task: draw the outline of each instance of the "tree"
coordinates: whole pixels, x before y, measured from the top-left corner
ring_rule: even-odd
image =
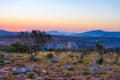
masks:
[[[96,44],[96,51],[101,55],[99,56],[103,57],[105,48],[104,45],[97,43]]]
[[[36,56],[38,52],[42,50],[46,44],[48,44],[51,40],[52,42],[52,37],[48,34],[45,33],[47,32],[42,32],[39,30],[33,30],[30,32],[22,32],[18,33],[18,35],[20,42],[24,44],[28,47],[29,51],[29,54],[31,54],[31,59],[34,60],[35,60],[35,56]],[[34,52],[34,56],[33,54]]]
[[[115,50],[116,56],[114,64],[118,64],[119,63],[120,53],[120,49],[118,48],[116,49]]]
[[[97,61],[97,63],[101,65],[104,61],[104,57],[103,57],[105,49],[104,45],[97,43],[96,44],[96,51],[99,53],[100,57]]]

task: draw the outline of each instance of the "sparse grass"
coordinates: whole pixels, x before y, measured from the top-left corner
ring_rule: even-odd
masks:
[[[33,72],[29,72],[27,75],[27,78],[34,79],[35,77]]]
[[[59,52],[61,53],[57,52],[40,52],[36,57],[37,61],[35,62],[30,60],[30,55],[28,54],[12,53],[8,54],[8,59],[14,61],[10,64],[2,65],[6,67],[7,66],[18,67],[16,68],[27,66],[36,66],[37,68],[38,69],[34,72],[40,76],[45,78],[47,75],[47,77],[51,77],[57,80],[57,79],[59,80],[59,77],[63,77],[62,79],[68,78],[72,79],[73,76],[73,79],[77,79],[77,76],[80,76],[80,79],[80,80],[84,80],[85,79],[86,80],[89,75],[90,77],[95,76],[88,71],[91,66],[91,64],[97,63],[96,62],[100,56],[99,54],[94,52],[89,54],[90,55],[86,55],[83,59],[83,62],[81,63],[77,62],[79,61],[79,57],[81,53],[75,52],[77,53],[71,52]],[[120,73],[120,63],[118,64],[113,64],[114,60],[116,56],[116,54],[113,54],[113,59],[110,58],[112,57],[107,54],[105,54],[104,57],[104,61],[102,65],[99,66],[102,68],[103,68],[108,64],[109,64],[111,68],[115,69],[118,72],[109,71],[105,71],[101,69],[99,72],[93,74],[95,74],[100,76],[104,75],[107,76],[109,76],[104,78],[100,77],[100,80],[104,80],[108,78],[109,77],[115,77],[119,77]],[[55,57],[59,58],[59,61],[57,63],[53,63],[51,59],[53,58],[49,58],[45,56],[48,54],[52,54]],[[73,68],[74,66],[74,70],[68,70],[63,67],[67,64],[72,65]],[[31,79],[35,78],[34,74],[32,73],[28,73],[30,74],[24,74],[28,77],[25,78],[31,78]],[[48,72],[48,74],[44,74],[43,76],[42,71],[43,70],[47,70]],[[20,74],[16,74],[17,75],[13,75],[9,76],[14,79],[13,77]],[[84,79],[81,78],[83,75],[84,77]],[[11,69],[7,70],[10,71],[10,70]]]

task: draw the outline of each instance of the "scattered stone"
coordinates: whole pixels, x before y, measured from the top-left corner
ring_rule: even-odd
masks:
[[[47,70],[42,70],[43,75],[44,74],[47,74],[48,73]]]
[[[95,64],[94,64],[90,67],[89,71],[92,72],[98,72],[100,69],[99,65]]]
[[[36,69],[36,67],[34,66],[29,66],[25,67],[17,68],[15,67],[11,69],[12,73],[17,73],[21,74],[26,73],[31,71],[35,71]]]
[[[35,71],[36,69],[36,67],[34,66],[27,66],[26,69],[28,71]]]
[[[64,66],[65,69],[70,70],[74,70],[73,66],[68,64]]]
[[[57,63],[58,61],[59,63],[59,58],[53,58],[53,62]]]
[[[41,80],[42,77],[36,77],[36,80]]]
[[[17,72],[17,68],[15,67],[14,66],[11,70],[12,73],[16,73]]]
[[[27,73],[29,71],[27,69],[23,67],[24,68],[21,68],[17,69],[17,73],[24,74],[22,73]]]
[[[4,64],[9,64],[13,62],[10,60],[4,60]]]

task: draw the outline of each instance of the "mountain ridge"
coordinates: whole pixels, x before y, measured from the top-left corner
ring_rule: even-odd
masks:
[[[68,32],[62,32],[55,30],[53,31],[47,31],[46,33],[51,35],[55,35],[58,36],[56,35],[61,36],[67,36],[80,37],[113,37],[120,38],[120,31],[112,32],[114,31],[107,31],[99,30],[95,30],[87,31],[82,33]],[[0,30],[0,36],[9,35],[17,35],[18,32],[7,31],[5,30]]]

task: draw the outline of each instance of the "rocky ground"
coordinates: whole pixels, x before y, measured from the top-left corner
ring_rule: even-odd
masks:
[[[95,60],[96,61],[98,59],[99,55],[96,53],[94,53],[94,52],[89,55],[87,55],[84,57],[82,62],[79,61],[80,55],[82,53],[64,52],[61,53],[57,52],[45,52],[39,53],[36,57],[37,61],[31,61],[30,59],[30,55],[26,54],[14,53],[8,53],[0,52],[0,54],[3,54],[4,56],[3,61],[0,61],[0,80],[120,80],[120,63],[116,64],[113,64],[115,55],[113,55],[112,60],[108,54],[104,55],[104,57],[105,59],[103,64],[101,65],[96,64]],[[49,54],[51,55],[48,55]]]

